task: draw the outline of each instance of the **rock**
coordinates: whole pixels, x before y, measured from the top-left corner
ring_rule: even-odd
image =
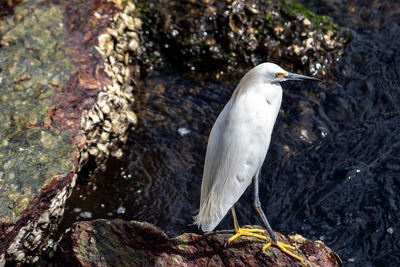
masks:
[[[105,42],[119,43],[111,35],[105,35],[108,29],[115,28],[121,11],[113,2],[92,0],[86,1],[71,0],[65,1],[32,0],[28,1],[0,1],[0,202],[0,249],[1,261],[33,263],[51,241],[50,236],[55,230],[64,212],[64,206],[77,178],[77,172],[91,156],[97,162],[102,163],[110,153],[117,153],[126,133],[125,129],[130,122],[125,116],[113,121],[119,133],[107,133],[108,141],[100,138],[109,115],[128,112],[132,97],[131,88],[125,93],[125,85],[133,78],[128,75],[118,79],[120,84],[115,85],[117,73],[107,73],[109,66],[105,59],[104,53],[116,54],[113,45],[111,51]],[[134,54],[130,53],[128,57],[129,62],[134,65]],[[99,149],[105,153],[90,153],[93,148]],[[119,1],[124,9],[127,1]],[[137,17],[131,17],[132,23],[136,22]],[[130,4],[125,10],[134,10]],[[103,103],[100,110],[96,102]],[[97,143],[93,140],[99,140],[104,143]],[[101,45],[104,49],[96,50]],[[94,120],[96,125],[89,123]]]
[[[261,1],[194,1],[180,1],[181,8],[176,9],[175,1],[160,1],[154,4],[139,3],[135,6],[128,0],[99,1],[95,0],[82,1],[74,0],[60,1],[40,0],[18,1],[0,1],[0,235],[0,261],[33,263],[44,249],[51,250],[54,243],[50,237],[63,214],[65,202],[75,184],[78,172],[90,158],[99,166],[103,168],[108,156],[122,157],[121,144],[125,142],[128,124],[137,122],[136,116],[128,110],[133,101],[131,85],[135,84],[143,68],[151,68],[154,61],[143,56],[143,33],[149,32],[150,45],[161,44],[169,56],[180,58],[175,61],[191,69],[222,65],[233,70],[264,60],[284,59],[284,66],[294,71],[299,66],[307,66],[311,73],[323,71],[326,66],[315,62],[334,62],[342,49],[344,41],[340,32],[328,19],[304,12],[291,2],[285,6],[276,3],[270,6]],[[147,19],[145,24],[138,16],[137,10],[141,10]],[[204,235],[202,241],[213,236]],[[180,239],[171,239],[165,236],[168,241]],[[205,56],[211,60],[204,61]]]
[[[232,231],[220,231],[203,234],[186,233],[172,239],[152,224],[133,221],[128,222],[120,219],[109,220],[99,219],[99,220],[80,222],[75,223],[60,242],[57,252],[58,263],[69,266],[341,266],[340,258],[320,241],[313,242],[298,235],[284,235],[276,233],[279,240],[297,247],[295,253],[303,257],[304,261],[300,262],[288,256],[275,247],[267,248],[266,252],[262,253],[263,241],[248,237],[241,237],[237,239],[230,245],[224,248],[225,241],[232,235]]]
[[[172,1],[153,0],[143,1],[139,7],[144,15],[143,22],[144,31],[150,32],[145,43],[148,51],[154,51],[154,57],[160,54],[168,59],[168,63],[179,69],[212,72],[237,72],[240,67],[246,70],[264,61],[272,61],[291,71],[302,73],[306,71],[310,74],[327,74],[327,68],[339,59],[346,43],[349,39],[350,33],[333,24],[327,16],[320,16],[301,6],[292,0],[274,1],[254,0],[218,1],[214,0],[206,1]],[[296,52],[291,47],[297,47]]]

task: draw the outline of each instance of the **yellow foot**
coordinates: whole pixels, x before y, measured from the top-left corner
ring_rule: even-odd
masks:
[[[254,233],[264,233],[265,231],[261,229],[246,229],[240,228],[236,230],[235,231],[235,235],[234,235],[228,239],[227,244],[229,244],[235,239],[241,236],[250,236],[262,239],[267,240],[267,237],[263,235],[257,234]]]
[[[274,245],[281,249],[284,252],[294,258],[298,259],[299,261],[303,261],[303,259],[302,258],[287,250],[286,248],[291,248],[289,249],[295,250],[295,247],[288,245],[278,241],[277,243],[273,243],[271,239],[268,244],[265,245],[262,249],[263,253],[269,246]]]

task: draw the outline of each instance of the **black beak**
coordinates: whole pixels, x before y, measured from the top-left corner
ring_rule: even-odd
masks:
[[[313,77],[297,74],[289,72],[288,71],[287,75],[286,75],[282,77],[286,80],[308,80],[321,81],[320,79]]]

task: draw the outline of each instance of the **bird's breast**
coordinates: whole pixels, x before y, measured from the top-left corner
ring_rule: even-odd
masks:
[[[260,94],[250,94],[243,98],[241,103],[238,101],[241,116],[239,115],[245,124],[252,125],[253,127],[257,127],[263,130],[267,134],[271,134],[273,126],[276,120],[277,115],[279,111],[280,101],[278,105],[273,101]]]

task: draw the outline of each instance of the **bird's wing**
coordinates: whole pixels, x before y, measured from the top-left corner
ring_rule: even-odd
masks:
[[[211,131],[207,148],[201,192],[201,197],[199,214],[195,218],[195,223],[202,227],[202,231],[212,231],[218,224],[233,205],[240,197],[251,182],[253,177],[261,167],[265,157],[269,144],[271,133],[265,130],[265,122],[260,122],[260,127],[254,119],[258,117],[265,117],[262,113],[268,112],[265,108],[266,103],[264,99],[264,102],[256,103],[258,108],[246,109],[246,105],[237,101],[229,101],[217,119]]]

